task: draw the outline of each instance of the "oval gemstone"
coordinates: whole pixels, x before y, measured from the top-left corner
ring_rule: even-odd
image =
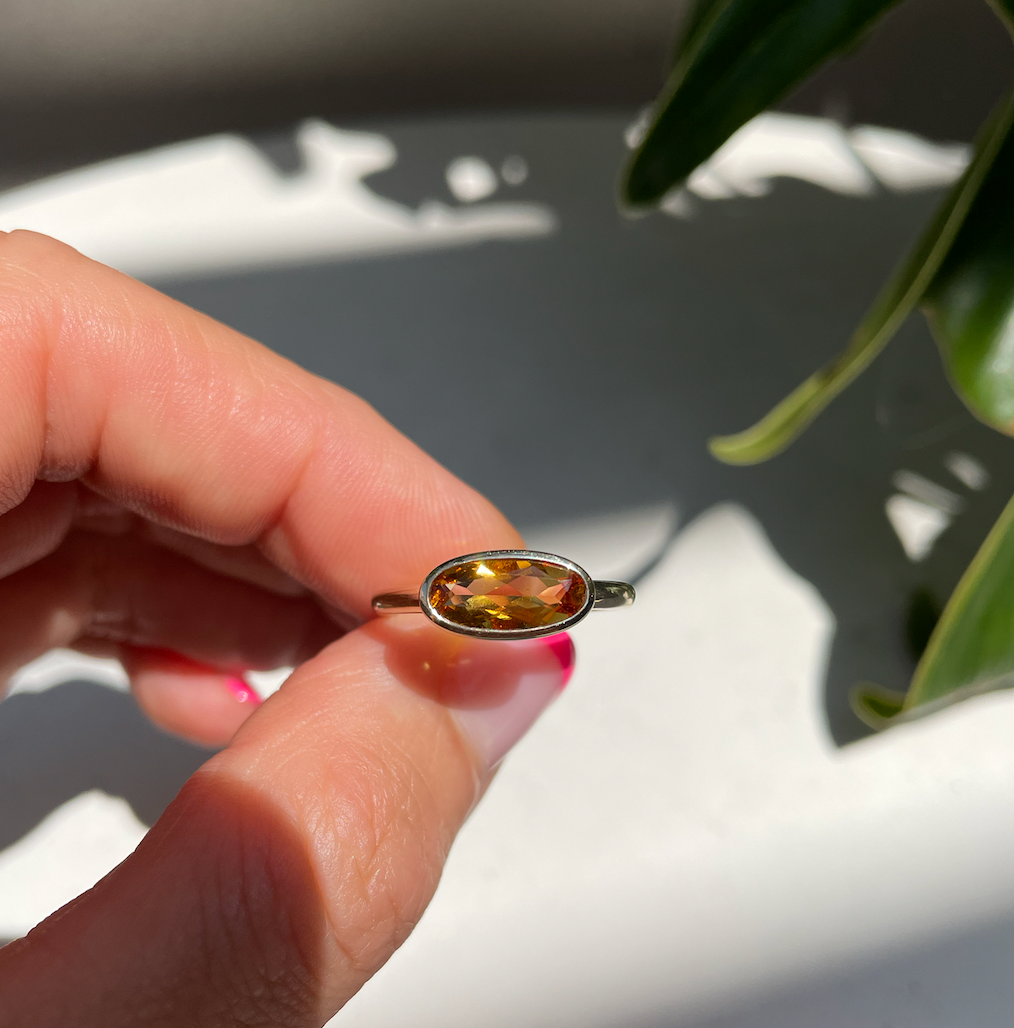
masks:
[[[485,560],[466,561],[443,570],[433,579],[428,597],[431,607],[450,622],[471,628],[507,631],[546,627],[563,622],[581,611],[587,602],[587,586],[581,575],[565,566],[545,561],[516,558],[492,558]]]

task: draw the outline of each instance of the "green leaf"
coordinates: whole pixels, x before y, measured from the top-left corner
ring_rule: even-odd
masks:
[[[680,183],[740,127],[783,96],[828,57],[851,46],[896,0],[698,0],[691,12],[678,50],[675,67],[656,105],[653,124],[625,171],[621,192],[626,204],[640,207],[658,202],[671,187]]]
[[[973,695],[1014,685],[1014,503],[1011,499],[960,581],[946,607],[917,668],[904,703],[904,715],[916,708],[930,709]]]
[[[1011,0],[987,0],[987,2],[1005,25],[1013,37],[1014,35],[1014,2]]]
[[[921,658],[940,619],[942,612],[941,606],[934,593],[927,586],[918,586],[910,594],[905,618],[904,631],[906,646],[913,660],[917,661]]]
[[[1014,137],[1008,116],[1007,131],[965,221],[927,291],[923,304],[955,387],[977,417],[1010,435],[1014,429],[1014,197],[1010,188],[1014,178]],[[1012,499],[969,566],[948,604],[918,666],[903,710],[923,712],[968,696],[1014,685],[1014,503]]]
[[[977,417],[1006,434],[1014,434],[1014,198],[1010,189],[1014,178],[1014,133],[1009,131],[950,250],[924,297],[924,308],[956,390]],[[1014,0],[999,0],[993,6],[1009,28],[1014,28],[1010,15],[1014,10]]]
[[[702,35],[709,31],[713,22],[729,5],[729,0],[697,0],[686,17],[677,44],[674,55],[676,63],[697,46],[701,39]]]
[[[1005,167],[1010,175],[1008,136],[1014,116],[1014,93],[1003,101],[984,127],[972,163],[951,192],[911,254],[890,279],[841,355],[809,378],[753,427],[736,435],[714,438],[708,443],[713,454],[727,463],[748,464],[768,459],[786,446],[812,422],[819,412],[873,360],[931,286],[946,291],[945,281],[955,283],[953,292],[947,292],[949,317],[946,328],[938,326],[938,331],[948,333],[948,338],[967,338],[970,331],[960,319],[962,298],[960,269],[974,265],[974,243],[988,231],[989,214],[997,209],[993,194],[1002,188],[1002,175],[996,179],[996,188],[983,193],[982,202],[985,206],[980,213],[979,194],[996,160],[1003,150]],[[967,218],[971,229],[968,238],[971,249],[962,249],[964,263],[946,264],[953,271],[950,279],[936,279]],[[983,314],[975,323],[990,319]],[[963,369],[974,357],[967,357]]]
[[[974,414],[988,424],[1008,434],[1014,434],[1014,188],[1014,134],[1009,132],[948,254],[924,296],[924,308],[954,386]]]
[[[877,730],[885,729],[904,709],[905,693],[887,689],[876,684],[863,682],[853,687],[849,694],[849,703],[854,713],[868,726]]]

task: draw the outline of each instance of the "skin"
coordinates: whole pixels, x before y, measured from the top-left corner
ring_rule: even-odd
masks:
[[[451,554],[523,545],[519,535],[492,506],[395,431],[368,404],[223,326],[43,236],[0,233],[0,412],[0,669],[2,678],[55,645],[121,657],[147,715],[170,730],[207,742],[230,743],[193,777],[134,854],[95,887],[0,953],[0,1022],[6,1027],[322,1025],[403,942],[433,893],[451,841],[492,774],[444,703],[460,672],[463,643],[448,646],[438,629],[397,618],[368,622],[372,594],[414,583]],[[299,665],[281,691],[255,710],[234,700],[224,682],[239,669]],[[503,689],[512,667],[543,658],[525,648],[500,649],[490,689]],[[469,643],[484,660],[502,643]]]

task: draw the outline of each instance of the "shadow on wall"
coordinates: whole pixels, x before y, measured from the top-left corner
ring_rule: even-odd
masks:
[[[360,393],[438,459],[490,496],[522,527],[662,502],[675,502],[683,523],[719,501],[736,500],[755,513],[786,562],[817,587],[838,620],[826,681],[828,726],[838,744],[866,734],[847,706],[847,690],[860,679],[903,688],[913,668],[909,622],[929,595],[944,600],[1014,487],[1010,442],[975,422],[950,391],[923,321],[912,319],[885,355],[785,454],[756,468],[724,468],[706,453],[708,436],[745,427],[842,346],[896,260],[915,237],[939,198],[939,190],[899,194],[882,188],[865,197],[840,196],[801,182],[779,180],[769,196],[696,203],[694,217],[626,219],[612,202],[626,120],[618,118],[519,119],[381,127],[399,149],[395,166],[366,180],[373,190],[414,208],[430,199],[454,204],[444,173],[453,158],[476,154],[494,169],[519,156],[529,172],[518,185],[502,184],[495,198],[547,203],[559,219],[560,230],[549,237],[368,261],[160,283],[168,292],[252,335],[309,368]],[[909,559],[884,512],[898,471],[914,472],[954,493],[961,510],[921,562]],[[989,489],[970,491],[946,467],[955,452],[973,456],[992,475]]]
[[[89,682],[73,681],[40,692],[15,694],[0,704],[0,852],[24,836],[54,810],[81,793],[96,789],[127,801],[140,821],[150,826],[196,770],[212,753],[161,732],[143,715],[131,695]]]

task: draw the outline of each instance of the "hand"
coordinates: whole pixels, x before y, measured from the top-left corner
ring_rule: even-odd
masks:
[[[494,508],[402,437],[364,402],[205,317],[40,235],[15,233],[0,238],[0,676],[58,645],[118,655],[128,670],[139,702],[157,724],[206,743],[232,742],[193,777],[132,855],[91,890],[0,953],[0,1022],[5,1028],[265,1025],[275,1027],[321,1025],[378,969],[405,938],[431,898],[451,841],[504,753],[564,684],[573,656],[566,640],[501,643],[461,639],[410,615],[370,621],[373,594],[420,582],[431,567],[458,553],[522,545],[519,536]],[[256,709],[228,687],[244,669],[300,665],[278,693]],[[435,416],[465,416],[468,396],[434,397]]]

